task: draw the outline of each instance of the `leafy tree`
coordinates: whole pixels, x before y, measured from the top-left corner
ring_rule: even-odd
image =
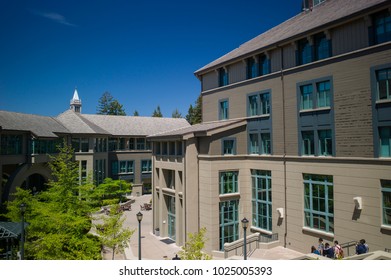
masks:
[[[133,116],[139,116],[139,114],[137,110],[135,110],[133,114]]]
[[[186,116],[186,120],[192,125],[203,122],[202,121],[202,95],[200,95],[197,99],[197,100],[194,107],[191,105],[189,107],[188,113]]]
[[[127,228],[124,230],[123,225],[125,219],[119,210],[119,204],[112,207],[108,216],[102,216],[103,222],[104,223],[95,225],[101,240],[102,244],[112,249],[112,259],[114,260],[115,253],[123,253],[125,248],[128,247],[128,242],[134,231]]]
[[[110,178],[105,178],[102,184],[95,188],[91,194],[91,198],[93,202],[93,206],[100,206],[118,204],[118,202],[122,202],[122,198],[131,191],[131,184],[123,180],[114,180]]]
[[[126,115],[124,108],[123,110],[123,105],[120,104],[110,93],[106,91],[101,97],[98,102],[97,113],[97,114],[104,115]]]
[[[156,109],[154,111],[152,115],[152,117],[163,117],[162,113],[161,112],[159,104]]]
[[[206,240],[205,238],[206,228],[201,228],[199,232],[194,234],[190,233],[188,235],[188,240],[182,248],[182,249],[179,253],[180,258],[183,260],[211,260],[212,258],[211,256],[203,252],[202,251],[205,245]]]
[[[177,110],[179,109],[175,109],[175,111],[173,111],[172,116],[172,118],[182,118],[182,114]]]

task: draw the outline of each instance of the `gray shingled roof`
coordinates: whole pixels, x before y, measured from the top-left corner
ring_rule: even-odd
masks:
[[[148,138],[160,138],[181,137],[190,134],[194,134],[212,131],[216,129],[225,128],[225,126],[228,130],[232,125],[237,124],[241,122],[246,123],[246,120],[240,119],[237,119],[233,120],[226,120],[207,122],[198,124],[188,127],[173,130],[155,134],[149,136]]]
[[[254,53],[259,50],[268,48],[315,29],[350,16],[382,3],[391,2],[388,0],[328,0],[323,3],[314,7],[312,11],[303,12],[271,29],[247,42],[225,55],[219,58],[196,71],[195,74],[199,75],[212,68],[223,65],[228,62],[236,59],[243,58],[247,55]]]
[[[42,116],[5,111],[0,111],[0,125],[3,130],[10,130],[31,132],[33,134],[38,137],[56,138],[58,136],[54,133],[69,133],[69,131],[55,119],[51,117]]]
[[[81,117],[82,115],[71,110],[68,110],[56,117],[56,119],[60,122],[73,134],[98,134],[105,135],[110,134],[110,133],[102,128],[91,122]]]
[[[112,135],[122,136],[129,135],[142,136],[146,136],[174,129],[190,127],[190,125],[185,119],[181,118],[158,118],[154,117],[130,116],[123,116],[101,115],[94,115],[82,114],[80,116],[82,120],[87,121],[96,125],[100,127]]]

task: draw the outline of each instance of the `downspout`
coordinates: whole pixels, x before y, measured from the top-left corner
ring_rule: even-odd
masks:
[[[285,119],[286,121],[285,102],[285,97],[284,76],[284,71],[283,73],[284,65],[284,60],[283,49],[284,48],[280,47],[281,57],[281,69],[280,71],[282,95],[283,120],[283,158],[284,180],[284,207],[285,211],[284,220],[285,224],[284,241],[284,246],[286,249],[287,245],[287,224],[288,226],[287,219],[287,187],[287,180],[286,159],[286,126]]]

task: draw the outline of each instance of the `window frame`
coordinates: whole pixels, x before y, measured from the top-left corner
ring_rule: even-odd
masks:
[[[251,169],[252,191],[252,226],[268,231],[272,232],[272,180],[271,171],[267,170],[255,170]],[[264,194],[264,199],[259,195],[260,191]],[[260,209],[265,210],[266,214],[261,213]],[[265,186],[262,184],[265,183]]]
[[[229,99],[223,99],[219,100],[219,120],[225,120],[229,119]],[[223,107],[223,104],[226,104],[226,106],[224,105]]]
[[[235,155],[236,153],[236,138],[231,137],[229,138],[224,138],[221,140],[222,154],[223,155]],[[233,150],[231,152],[227,152],[228,147],[225,145],[229,142],[232,143],[232,147],[229,149]]]
[[[219,193],[220,195],[231,194],[238,194],[239,192],[239,171],[231,170],[225,170],[219,172]],[[232,176],[229,179],[228,176]]]

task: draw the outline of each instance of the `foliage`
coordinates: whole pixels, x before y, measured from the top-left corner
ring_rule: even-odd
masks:
[[[202,251],[205,245],[206,240],[205,238],[206,228],[201,228],[199,232],[194,234],[190,233],[188,235],[188,240],[182,248],[182,249],[179,253],[180,258],[183,260],[211,260],[212,258],[211,256],[203,252]]]
[[[156,109],[154,111],[152,115],[152,117],[163,117],[162,113],[161,112],[160,106],[158,105]]]
[[[131,192],[131,184],[123,180],[114,180],[110,178],[105,178],[102,184],[95,188],[90,196],[94,207],[101,206],[117,204],[122,201],[122,199],[127,193]]]
[[[101,240],[102,244],[112,249],[112,259],[114,260],[115,253],[123,253],[125,248],[128,247],[128,241],[134,232],[134,230],[126,229],[123,228],[123,224],[125,219],[119,210],[119,204],[111,207],[110,211],[109,216],[102,216],[103,222],[102,224],[97,224],[95,225]]]
[[[182,114],[177,110],[179,109],[175,109],[175,111],[173,111],[172,116],[172,118],[182,118]]]
[[[124,108],[123,110],[123,105],[120,104],[110,93],[106,91],[101,97],[98,102],[97,113],[97,114],[104,115],[120,115],[125,116],[126,114]]]
[[[186,116],[186,120],[192,125],[197,124],[202,122],[202,96],[200,95],[197,99],[194,108],[191,104],[188,110],[188,114]]]
[[[139,114],[137,110],[135,110],[133,114],[133,116],[139,116]]]

